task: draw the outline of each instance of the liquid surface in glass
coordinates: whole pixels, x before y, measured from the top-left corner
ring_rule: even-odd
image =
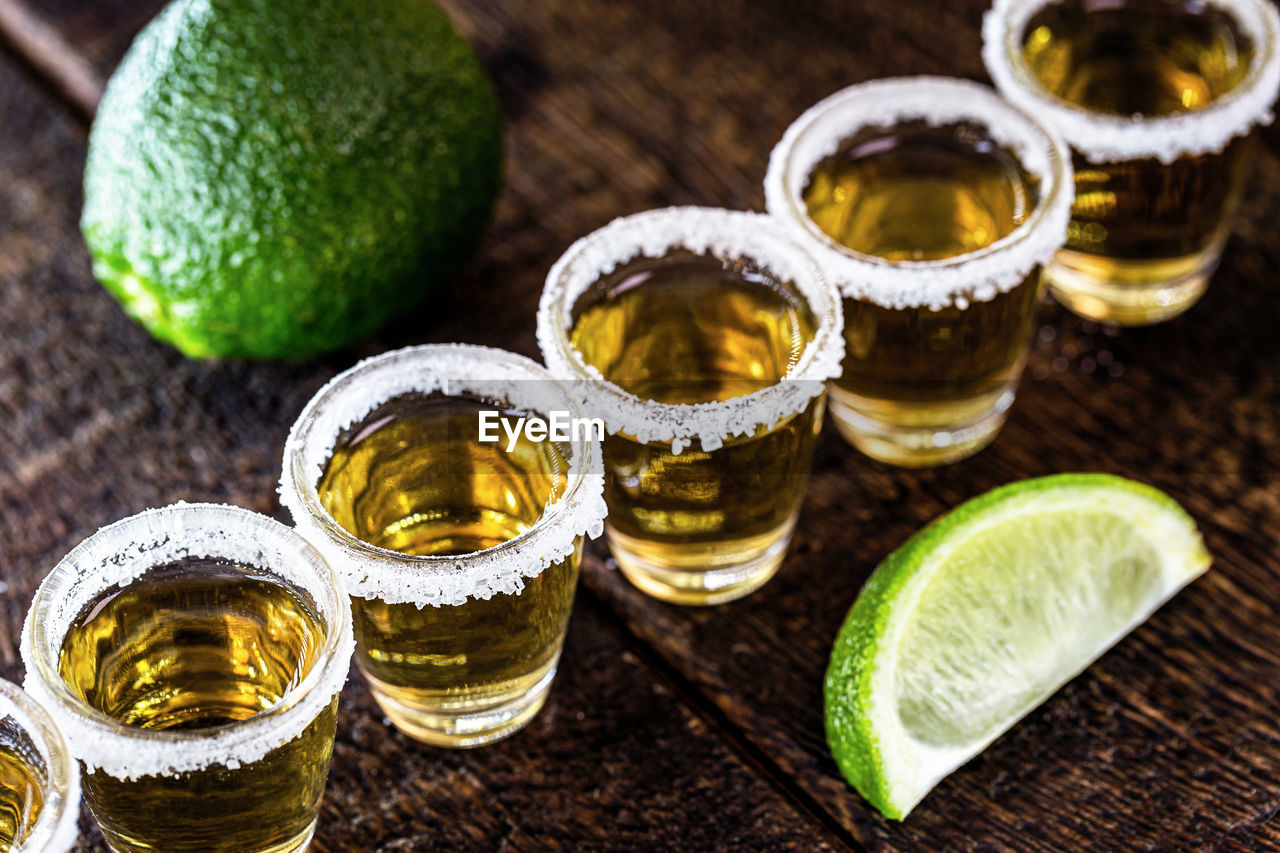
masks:
[[[528,531],[567,486],[569,450],[552,441],[533,441],[523,432],[511,450],[507,429],[498,426],[499,443],[479,442],[480,412],[495,411],[512,431],[526,414],[503,403],[456,396],[405,394],[381,405],[340,437],[317,488],[322,505],[343,528],[366,543],[412,556],[464,555],[497,546]],[[353,608],[359,662],[385,701],[382,707],[409,733],[432,742],[451,743],[442,731],[459,725],[451,716],[474,713],[519,700],[549,675],[559,657],[576,586],[579,558],[576,554],[525,580],[520,594],[500,594],[455,605],[419,607],[354,597]],[[464,732],[453,745],[469,745]]]
[[[936,125],[911,120],[889,128],[863,128],[815,166],[803,196],[809,217],[825,234],[850,250],[896,262],[941,260],[980,250],[1009,235],[1031,215],[1038,201],[1038,182],[1010,151],[994,140],[985,126],[976,122]],[[987,413],[1021,372],[1039,293],[1038,268],[1019,285],[986,301],[958,300],[945,307],[889,308],[867,299],[844,299],[846,351],[843,374],[834,386],[837,424],[845,406],[875,420],[905,428],[945,428]]]
[[[1168,164],[1152,158],[1096,163],[1076,152],[1074,157],[1076,192],[1066,250],[1059,257],[1065,275],[1055,286],[1068,304],[1094,319],[1139,322],[1184,310],[1187,304],[1204,289],[1201,281],[1190,298],[1161,290],[1172,283],[1205,276],[1227,238],[1233,214],[1253,159],[1254,140],[1249,136],[1233,138],[1222,151],[1181,157]],[[1231,91],[1246,78],[1256,49],[1228,13],[1210,4],[1172,0],[1129,0],[1106,4],[1093,0],[1071,0],[1046,6],[1032,17],[1023,34],[1023,59],[1047,91],[1076,106],[1103,114],[1148,117],[1197,112]],[[1099,291],[1093,299],[1091,281],[1108,282],[1131,292]]]
[[[64,638],[59,664],[64,682],[90,707],[127,727],[190,733],[192,737],[272,711],[316,664],[326,641],[326,629],[308,593],[265,571],[220,560],[190,558],[152,570],[130,585],[101,592],[82,612]],[[217,765],[199,771],[122,780],[100,771],[84,775],[85,797],[115,850],[176,853],[293,850],[310,835],[327,773],[336,723],[336,699],[298,737],[274,748],[262,760],[234,768]]]
[[[19,848],[40,816],[44,801],[44,776],[37,768],[40,763],[34,748],[12,718],[6,718],[3,725],[7,730],[0,742],[0,852]]]
[[[800,413],[788,414],[745,435],[724,434],[722,447],[704,451],[698,442],[673,454],[669,442],[641,443],[623,433],[606,435],[604,447],[610,545],[628,577],[647,591],[668,600],[702,604],[739,597],[764,582],[778,567],[803,494],[814,438],[821,424],[824,397],[818,396]],[[681,250],[659,258],[633,258],[598,280],[582,294],[574,308],[570,343],[610,382],[646,401],[670,404],[696,404],[742,397],[779,383],[797,363],[815,334],[816,318],[794,285],[749,262],[722,259]],[[703,581],[712,570],[730,575]]]

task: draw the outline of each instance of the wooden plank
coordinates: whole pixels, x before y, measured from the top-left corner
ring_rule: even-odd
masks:
[[[0,114],[7,116],[0,141],[0,421],[0,675],[18,680],[17,635],[37,582],[61,555],[99,526],[145,508],[179,499],[224,501],[279,515],[274,492],[283,437],[308,396],[335,371],[334,365],[219,365],[190,363],[145,335],[92,279],[76,224],[78,184],[83,158],[83,131],[0,52]],[[357,675],[344,693],[338,740],[316,845],[318,852],[430,849],[514,850],[623,849],[743,846],[757,849],[840,850],[844,845],[746,762],[626,647],[625,638],[584,599],[575,614],[561,671],[546,709],[528,729],[502,744],[463,753],[421,747],[388,727]],[[77,849],[106,851],[95,832]]]
[[[867,462],[827,436],[793,557],[764,594],[740,604],[697,613],[650,602],[609,571],[593,572],[586,581],[695,688],[708,694],[723,717],[742,729],[762,759],[795,778],[860,839],[877,846],[931,849],[958,842],[1044,850],[1134,842],[1200,844],[1269,813],[1278,789],[1257,767],[1231,760],[1230,743],[1271,744],[1265,725],[1276,699],[1223,692],[1220,674],[1245,666],[1249,684],[1275,684],[1274,660],[1256,653],[1244,660],[1231,635],[1257,631],[1256,614],[1246,624],[1216,577],[1189,593],[1098,668],[1123,684],[1142,671],[1150,693],[1100,693],[1087,675],[948,784],[905,826],[886,825],[843,785],[822,741],[820,681],[830,640],[873,565],[921,523],[967,497],[1017,477],[1060,470],[1109,469],[1149,479],[1154,472],[1206,522],[1230,580],[1253,574],[1252,595],[1274,595],[1276,564],[1243,557],[1249,543],[1233,538],[1221,508],[1238,496],[1275,494],[1275,480],[1235,480],[1238,444],[1224,411],[1262,419],[1275,412],[1275,388],[1253,382],[1276,316],[1260,273],[1274,261],[1274,249],[1247,239],[1272,217],[1268,160],[1220,284],[1197,312],[1176,325],[1112,337],[1051,307],[1022,401],[1002,443],[976,460],[941,472],[901,473]],[[826,33],[764,13],[766,20],[722,4],[721,13],[698,11],[717,38],[684,37],[696,28],[667,14],[591,25],[591,50],[608,61],[577,60],[592,73],[573,94],[540,93],[547,104],[565,98],[563,136],[572,163],[624,162],[628,148],[601,152],[600,139],[617,126],[640,145],[664,191],[647,195],[625,188],[636,201],[617,212],[663,202],[711,201],[731,205],[758,204],[757,186],[769,148],[787,122],[816,98],[846,82],[888,73],[937,69],[873,19],[820,21]],[[1144,701],[1154,720],[1187,720],[1188,730],[1223,762],[1187,766],[1186,743],[1133,709]],[[939,40],[965,69],[977,40],[977,14],[965,14],[964,25]],[[1180,673],[1192,673],[1197,689],[1161,687]],[[1268,516],[1264,508],[1242,524],[1258,528]],[[1194,773],[1212,781],[1202,785],[1182,777]],[[1200,634],[1212,631],[1219,642],[1205,645]],[[550,32],[529,41],[554,44]],[[521,19],[516,33],[539,24]],[[1276,470],[1274,454],[1258,460]],[[568,65],[546,72],[556,80]]]
[[[362,853],[419,849],[540,851],[738,848],[799,851],[846,850],[725,748],[721,740],[620,644],[618,636],[591,607],[576,609],[561,670],[545,709],[526,730],[503,742],[468,752],[423,747],[393,729],[379,712],[362,678],[356,673],[343,693],[334,755],[313,849],[317,853]],[[77,853],[110,853],[85,811]],[[15,643],[22,613],[5,607],[4,642]],[[17,679],[19,669],[7,664],[0,673]]]
[[[102,83],[117,63],[135,34],[165,4],[159,0],[140,2],[133,0],[41,0],[37,3],[28,3],[23,0],[0,0],[0,32],[18,53],[34,64],[44,76],[58,86],[82,115],[92,115]]]
[[[319,853],[363,853],[420,849],[540,851],[732,848],[807,852],[847,849],[770,788],[770,784],[726,750],[722,741],[624,648],[615,633],[591,607],[577,608],[560,673],[546,708],[526,730],[506,741],[473,751],[436,750],[411,741],[384,722],[362,678],[354,674],[342,696],[337,741],[313,850]],[[77,853],[110,853],[85,811]],[[5,599],[4,643],[15,643],[22,612]],[[0,673],[17,679],[19,669],[7,664]]]
[[[68,102],[83,115],[92,115],[102,94],[103,78],[86,57],[65,39],[57,27],[45,16],[36,12],[28,6],[14,0],[0,0],[0,31],[43,77],[54,85]]]
[[[934,849],[958,839],[1022,850],[1151,845],[1191,850],[1245,832],[1261,846],[1280,844],[1280,829],[1267,821],[1280,804],[1280,788],[1271,769],[1280,763],[1280,733],[1275,724],[1280,678],[1280,541],[1275,520],[1280,512],[1280,400],[1277,310],[1270,284],[1280,251],[1269,225],[1280,213],[1280,163],[1270,157],[1262,165],[1241,226],[1212,290],[1191,315],[1165,326],[1116,334],[1047,307],[1034,356],[1010,423],[995,445],[974,459],[938,471],[898,472],[853,454],[828,429],[818,455],[795,546],[779,575],[760,595],[739,603],[701,612],[661,605],[639,595],[615,572],[600,568],[587,581],[618,609],[636,633],[651,644],[759,748],[871,847]],[[1151,482],[1175,495],[1200,520],[1217,560],[1213,571],[971,764],[943,783],[904,825],[882,822],[842,784],[823,744],[820,686],[830,643],[857,591],[876,563],[923,523],[966,498],[1009,480],[1066,470],[1107,470]]]
[[[825,810],[869,847],[910,849],[1260,848],[1280,843],[1270,819],[1280,804],[1274,769],[1280,762],[1277,716],[1277,512],[1280,508],[1280,399],[1274,282],[1280,251],[1275,232],[1280,164],[1264,157],[1222,272],[1206,300],[1184,319],[1160,328],[1112,334],[1049,306],[1014,416],[997,444],[973,460],[940,471],[900,472],[864,460],[828,432],[821,446],[796,545],[778,578],[752,600],[700,612],[647,601],[603,566],[589,569],[586,582],[710,718],[735,728],[738,746],[754,763],[799,785],[798,797]],[[546,4],[448,3],[448,7],[482,53],[502,92],[511,126],[508,186],[496,225],[478,259],[431,318],[413,318],[381,343],[447,339],[493,342],[532,352],[532,316],[542,274],[569,241],[614,216],[655,205],[690,202],[758,207],[767,154],[785,126],[809,104],[842,85],[887,74],[952,73],[981,77],[977,29],[983,4],[875,3],[590,4],[564,0]],[[1219,563],[1210,574],[931,796],[905,825],[879,819],[839,778],[822,741],[820,686],[827,650],[844,613],[874,565],[924,521],[971,495],[1020,476],[1079,469],[1122,472],[1166,487],[1202,520]],[[234,449],[250,461],[209,488],[249,482],[241,498],[269,500],[263,450],[246,441]],[[298,404],[315,386],[306,368],[273,368],[266,383]],[[94,32],[88,3],[59,0],[49,18],[66,32]],[[244,416],[244,395],[231,386],[201,397],[229,422]],[[104,71],[115,51],[93,52]],[[160,464],[181,464],[176,448]],[[227,380],[233,387],[257,370]]]

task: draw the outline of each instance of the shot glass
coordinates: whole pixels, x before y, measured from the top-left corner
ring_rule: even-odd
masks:
[[[535,361],[499,350],[460,344],[406,348],[369,359],[334,378],[310,400],[289,434],[284,457],[281,496],[303,534],[316,544],[344,579],[353,602],[358,661],[379,705],[399,730],[423,742],[446,747],[473,747],[507,737],[526,725],[543,706],[557,669],[572,609],[584,537],[599,535],[604,513],[599,438],[564,388]]]
[[[1067,243],[1045,270],[1053,297],[1082,317],[1125,326],[1163,322],[1186,311],[1205,291],[1227,241],[1255,155],[1257,126],[1269,123],[1280,79],[1280,15],[1270,0],[1215,0],[1205,3],[1170,0],[1116,0],[1102,4],[1085,0],[998,0],[985,17],[983,55],[989,73],[1005,98],[1057,129],[1070,146],[1075,166],[1075,195]]]
[[[289,528],[245,509],[209,504],[180,504],[143,512],[102,529],[70,552],[40,584],[22,632],[22,656],[27,668],[26,689],[49,710],[82,768],[84,796],[110,848],[121,853],[288,853],[305,849],[313,836],[335,736],[337,697],[348,672],[353,645],[348,601],[337,579],[316,550]]]
[[[0,848],[15,853],[67,853],[76,843],[80,800],[80,779],[78,769],[53,721],[40,706],[16,685],[0,679]]]
[[[683,604],[710,605],[746,596],[773,576],[786,553],[803,499],[814,441],[822,423],[826,381],[838,373],[842,350],[840,296],[813,261],[770,218],[756,214],[693,207],[651,211],[620,219],[576,242],[550,270],[538,313],[538,338],[551,372],[568,381],[587,414],[605,421],[604,462],[608,544],[623,573],[636,587],[657,598]]]
[[[1071,169],[1056,135],[982,85],[948,78],[916,77],[875,81],[846,88],[812,107],[788,128],[772,155],[764,187],[768,209],[813,256],[843,292],[845,361],[831,388],[831,416],[845,439],[869,456],[891,464],[915,468],[950,463],[977,452],[991,442],[1005,422],[1028,351],[1041,289],[1041,270],[1065,239],[1071,194]]]

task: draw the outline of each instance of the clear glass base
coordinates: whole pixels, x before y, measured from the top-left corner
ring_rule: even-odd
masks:
[[[304,830],[288,840],[268,847],[245,851],[245,853],[301,853],[307,849],[314,837],[317,821],[313,820]],[[175,848],[160,848],[148,843],[130,841],[107,830],[99,824],[108,847],[114,853],[169,853]],[[194,847],[183,847],[188,850],[205,849]]]
[[[726,541],[676,544],[637,539],[621,533],[606,523],[606,536],[612,553],[624,575],[640,590],[660,600],[683,605],[710,606],[739,599],[761,587],[777,572],[792,538],[798,513],[793,513],[784,523],[764,534]]]
[[[918,468],[939,466],[955,462],[973,455],[991,443],[1002,427],[1014,398],[1013,386],[994,397],[994,402],[979,414],[956,423],[942,425],[934,424],[894,423],[870,417],[849,403],[857,401],[857,397],[842,390],[831,394],[829,410],[833,421],[841,435],[857,449],[876,460],[901,467]]]
[[[1169,320],[1185,312],[1204,294],[1211,276],[1218,264],[1221,247],[1216,246],[1202,252],[1179,258],[1144,260],[1112,259],[1064,249],[1060,250],[1044,272],[1050,291],[1057,301],[1081,317],[1095,321],[1125,326],[1151,325]]]
[[[543,707],[556,672],[555,663],[524,693],[496,704],[487,704],[481,707],[444,707],[436,695],[427,696],[425,692],[383,683],[366,672],[365,676],[370,685],[375,700],[397,729],[418,741],[432,745],[451,748],[470,748],[496,742],[512,735],[529,723]]]
[[[310,844],[313,839],[316,827],[316,822],[313,822],[304,832],[290,841],[278,846],[260,852],[263,853],[302,853],[307,850]]]

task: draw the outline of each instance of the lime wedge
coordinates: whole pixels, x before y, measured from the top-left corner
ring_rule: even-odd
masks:
[[[833,756],[852,785],[888,818],[903,819],[941,779],[975,755],[1144,620],[1177,591],[1206,570],[1212,561],[1191,517],[1166,494],[1130,480],[1101,474],[1067,474],[1014,483],[971,500],[918,532],[878,567],[852,608],[835,642],[825,683],[826,730]]]

